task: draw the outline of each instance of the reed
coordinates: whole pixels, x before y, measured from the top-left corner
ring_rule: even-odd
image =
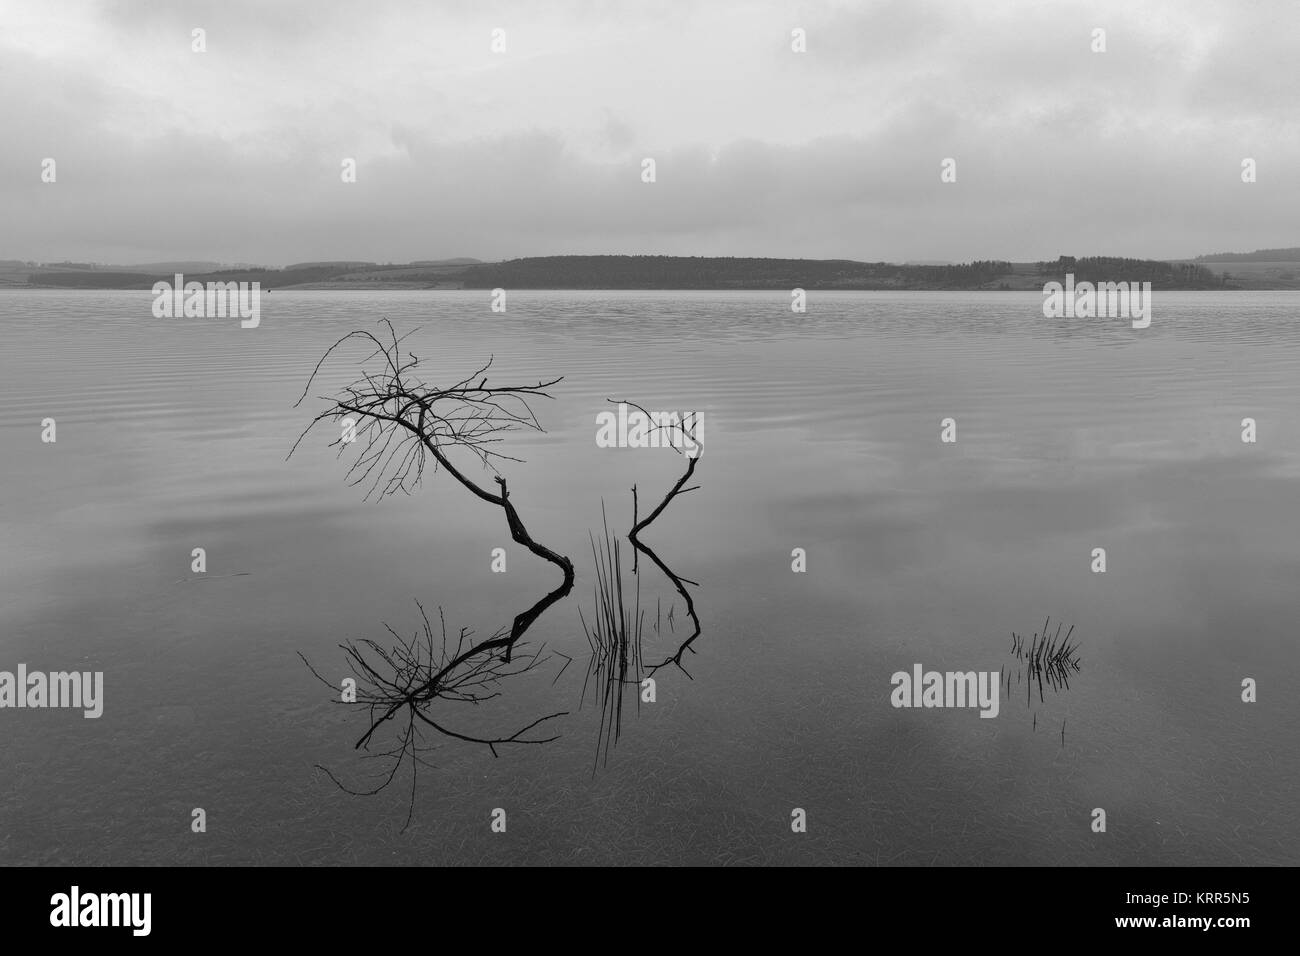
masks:
[[[620,738],[629,685],[638,710],[641,698],[637,692],[642,678],[642,640],[646,614],[641,608],[639,576],[630,584],[626,579],[620,542],[610,531],[602,502],[603,537],[599,540],[589,533],[596,574],[594,589],[594,611],[590,624],[579,607],[580,621],[592,651],[581,699],[584,704],[589,686],[599,696],[600,718],[595,759],[597,766],[608,761],[609,750]]]
[[[1074,625],[1062,635],[1063,624],[1059,623],[1054,633],[1050,629],[1050,617],[1047,617],[1042,633],[1036,632],[1028,640],[1012,631],[1011,651],[1022,665],[1022,673],[1029,677],[1026,690],[1028,703],[1036,684],[1041,703],[1044,699],[1045,685],[1055,690],[1068,689],[1070,674],[1080,671],[1079,642],[1073,638]],[[1010,687],[1010,674],[1005,674],[1008,691]]]

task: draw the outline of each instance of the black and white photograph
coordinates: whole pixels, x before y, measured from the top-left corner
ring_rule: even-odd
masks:
[[[1012,925],[1234,943],[1262,926],[1250,880],[1300,864],[1297,623],[1300,611],[1300,5],[1288,0],[438,0],[0,0],[0,878],[43,888],[22,906],[0,893],[4,920],[75,941],[204,938],[166,893],[197,879],[335,898],[409,868],[819,868],[908,896],[875,911],[921,912],[925,887],[983,885]],[[647,909],[667,891],[627,889]]]

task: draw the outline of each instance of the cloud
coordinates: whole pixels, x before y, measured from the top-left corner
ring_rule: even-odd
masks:
[[[320,258],[406,259],[466,255],[488,258],[568,252],[627,252],[904,259],[1039,258],[1066,252],[1164,256],[1293,244],[1300,143],[1288,42],[1300,24],[1300,8],[1285,4],[1111,3],[652,4],[623,8],[577,2],[542,8],[517,3],[406,5],[379,0],[364,7],[344,3],[62,4],[24,7],[0,41],[1,202],[7,213],[0,258],[127,260],[201,258],[278,263]],[[191,53],[189,30],[208,29],[208,53]],[[788,48],[793,26],[809,31],[806,55]],[[1240,183],[1241,159],[1258,160],[1259,182]],[[57,159],[58,183],[40,183],[40,160]],[[958,160],[957,184],[938,181],[945,156]],[[490,30],[507,30],[507,54],[490,53]],[[358,183],[339,181],[344,157],[358,160]],[[656,158],[658,182],[640,182],[640,160]],[[1107,53],[1088,49],[1095,27],[1107,30]]]

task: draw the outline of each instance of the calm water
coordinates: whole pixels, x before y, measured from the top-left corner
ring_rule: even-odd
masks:
[[[1115,320],[1043,320],[1038,294],[813,294],[808,316],[790,315],[787,296],[750,293],[511,293],[507,316],[489,313],[485,292],[273,292],[256,331],[229,320],[154,320],[148,292],[0,292],[0,478],[0,668],[104,670],[105,716],[95,721],[67,711],[0,710],[0,863],[976,863],[1121,864],[1300,863],[1293,809],[1298,774],[1295,635],[1300,575],[1300,299],[1284,293],[1156,294],[1153,326],[1138,332]],[[321,436],[284,460],[313,411],[292,407],[321,351],[342,333],[383,317],[420,332],[408,341],[430,370],[464,375],[493,354],[503,380],[566,376],[538,413],[548,433],[512,441],[511,490],[531,533],[578,562],[578,586],[527,635],[576,660],[519,678],[474,718],[500,730],[563,709],[558,742],[490,752],[448,739],[420,772],[413,825],[403,834],[410,777],[371,799],[339,793],[314,763],[359,784],[366,769],[350,747],[365,726],[314,680],[297,655],[342,679],[341,641],[415,628],[418,599],[485,637],[558,583],[556,571],[510,543],[500,513],[438,476],[413,496],[364,503]],[[657,702],[629,716],[607,766],[593,772],[598,712],[578,707],[587,647],[577,612],[593,602],[588,528],[629,526],[631,484],[655,500],[677,479],[682,461],[669,450],[598,450],[594,422],[607,397],[704,412],[700,490],[677,500],[645,537],[679,574],[694,579],[703,632],[685,674],[660,671]],[[999,670],[1014,631],[1032,633],[1049,616],[1076,625],[1084,664],[1069,690],[1040,703],[1005,699],[995,721],[968,710],[894,710],[889,675],[917,663],[943,670]],[[643,574],[643,603],[674,598],[666,580]],[[364,353],[351,350],[318,385],[337,384]],[[207,549],[208,579],[192,581],[190,551]],[[939,443],[940,419],[957,418],[958,443]],[[508,573],[490,574],[490,551],[507,547]],[[1242,418],[1258,419],[1258,444],[1240,442]],[[1108,573],[1090,573],[1092,548],[1107,548]],[[1242,678],[1259,681],[1258,703],[1240,702]],[[791,808],[807,809],[808,833],[791,833]],[[57,444],[40,443],[42,418],[57,419]],[[508,810],[507,834],[488,831],[495,807]],[[193,807],[206,809],[208,833],[189,832]],[[1107,810],[1108,833],[1090,832],[1092,808]],[[794,547],[807,549],[808,573],[790,572]],[[672,646],[652,634],[646,658]]]

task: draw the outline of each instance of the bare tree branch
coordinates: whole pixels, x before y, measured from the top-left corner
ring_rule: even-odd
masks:
[[[662,423],[653,428],[680,431],[683,437],[691,439],[699,449],[696,455],[687,456],[687,465],[682,475],[660,502],[644,519],[637,520],[637,488],[633,486],[633,525],[628,535],[636,553],[645,555],[668,577],[685,603],[687,613],[693,624],[693,630],[689,637],[681,643],[675,653],[659,663],[648,666],[646,672],[650,674],[671,663],[688,676],[692,677],[681,663],[686,650],[694,653],[692,645],[699,636],[702,629],[688,585],[698,587],[698,582],[682,577],[669,568],[651,548],[641,541],[639,536],[668,506],[677,497],[699,487],[686,487],[694,474],[703,452],[703,444],[686,424],[688,416],[681,416],[681,421]],[[622,402],[640,411],[652,422],[655,418],[637,403]],[[670,442],[671,447],[681,453],[675,442]]]
[[[523,386],[488,386],[492,358],[468,376],[446,387],[432,386],[417,375],[418,356],[400,349],[404,339],[385,318],[387,334],[383,339],[368,331],[354,331],[337,340],[318,361],[295,407],[303,402],[326,361],[343,345],[355,339],[374,348],[362,362],[360,376],[331,396],[320,397],[328,404],[299,435],[287,457],[291,456],[312,429],[324,422],[349,425],[333,443],[341,457],[354,444],[355,457],[346,476],[352,485],[367,484],[366,497],[381,497],[417,488],[431,459],[433,472],[441,468],[474,496],[503,510],[512,540],[563,571],[562,583],[488,639],[477,643],[465,627],[449,645],[445,619],[439,609],[440,627],[437,633],[420,603],[421,627],[409,640],[384,624],[394,643],[387,647],[369,638],[340,645],[356,685],[355,704],[367,709],[370,722],[354,747],[368,751],[364,757],[388,762],[373,790],[347,788],[328,768],[319,768],[344,791],[361,795],[376,794],[392,783],[404,762],[412,766],[412,790],[405,828],[411,823],[418,766],[429,766],[423,755],[432,749],[424,737],[430,730],[443,737],[486,746],[495,757],[505,744],[544,744],[557,738],[531,733],[567,711],[546,715],[507,735],[482,735],[451,728],[440,712],[449,704],[479,704],[499,696],[500,681],[535,669],[544,659],[541,651],[516,657],[524,634],[548,608],[571,592],[575,575],[571,560],[531,538],[495,465],[502,460],[518,461],[495,448],[511,431],[542,431],[529,399],[551,397],[546,390],[561,381],[560,377]],[[466,453],[491,472],[498,489],[494,494],[469,477],[452,456]],[[384,727],[396,728],[396,742],[387,750],[368,752],[376,734]],[[314,675],[337,693],[338,688],[302,658]]]
[[[507,433],[523,429],[543,432],[529,399],[551,397],[546,390],[563,380],[556,378],[524,386],[488,387],[487,378],[492,359],[468,376],[448,387],[431,386],[416,374],[419,359],[412,353],[401,354],[399,338],[390,322],[384,318],[390,341],[386,342],[367,331],[354,331],[334,342],[316,365],[295,407],[301,404],[325,361],[343,344],[355,338],[376,346],[365,362],[382,355],[382,365],[373,369],[363,368],[361,376],[332,396],[321,396],[329,404],[302,432],[287,457],[291,457],[307,434],[324,421],[340,423],[356,415],[354,440],[341,437],[332,442],[342,456],[350,444],[358,444],[357,457],[346,475],[353,484],[370,483],[366,496],[407,493],[420,483],[429,457],[474,496],[503,509],[512,540],[563,571],[565,594],[575,578],[571,560],[531,538],[513,502],[504,477],[497,472],[496,463],[501,460],[518,461],[494,448]],[[473,480],[452,459],[453,452],[467,451],[492,473],[499,492],[492,493]],[[515,637],[532,622],[516,620]]]

